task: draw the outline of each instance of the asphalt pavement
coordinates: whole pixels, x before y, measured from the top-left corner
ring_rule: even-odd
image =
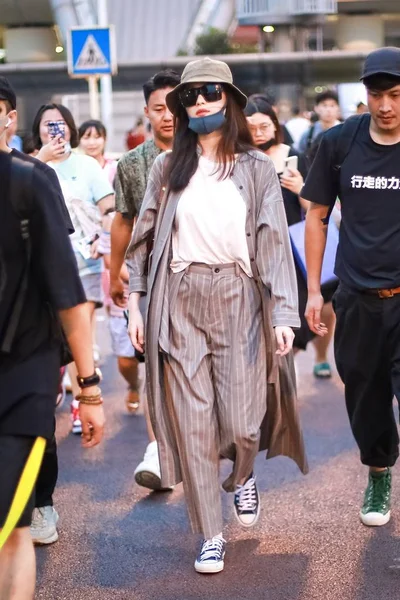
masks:
[[[228,541],[224,572],[208,576],[196,574],[193,567],[200,540],[190,533],[181,484],[171,493],[149,493],[135,484],[133,473],[147,445],[144,416],[129,416],[124,407],[125,388],[117,372],[115,359],[111,356],[104,323],[100,322],[103,353],[103,366],[107,429],[105,440],[101,446],[92,450],[82,450],[79,437],[70,434],[68,406],[64,406],[57,418],[60,475],[54,502],[60,515],[60,540],[51,547],[37,549],[38,569],[37,600],[375,600],[400,600],[400,492],[398,469],[394,472],[392,521],[384,528],[368,529],[360,523],[358,515],[368,474],[358,461],[358,453],[351,435],[345,411],[342,386],[337,375],[328,381],[316,381],[312,375],[312,349],[299,358],[299,402],[311,472],[305,477],[289,459],[277,458],[267,461],[262,453],[257,457],[256,470],[262,502],[261,518],[253,530],[241,530],[232,513],[233,495],[223,494],[224,515],[226,520],[225,537]],[[227,464],[221,463],[221,480],[229,469]]]

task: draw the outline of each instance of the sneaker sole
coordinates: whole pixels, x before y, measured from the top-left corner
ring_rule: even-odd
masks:
[[[75,435],[81,435],[82,433],[82,427],[80,426],[73,426],[72,429],[72,433]]]
[[[385,525],[388,523],[391,517],[391,511],[387,511],[389,512],[384,515],[380,513],[370,513],[364,514],[360,511],[360,517],[361,521],[365,526],[372,527],[377,527]]]
[[[155,491],[161,491],[165,490],[166,491],[172,490],[174,488],[163,488],[161,482],[161,478],[155,474],[149,471],[144,471],[139,472],[134,475],[136,483],[140,486]]]
[[[37,546],[45,545],[49,545],[54,543],[58,541],[59,537],[58,533],[56,530],[52,535],[48,537],[43,539],[39,539],[32,537],[33,544]]]
[[[320,371],[317,373],[314,372],[314,374],[315,378],[320,379],[327,379],[332,377],[332,373],[327,371]]]
[[[194,567],[195,567],[196,572],[203,574],[213,574],[221,572],[224,568],[224,560],[217,562],[219,563],[213,564],[205,564],[201,563],[196,560]]]
[[[239,515],[237,513],[235,506],[233,508],[236,519],[241,526],[242,527],[248,529],[254,527],[258,521],[260,516],[261,509],[260,496],[258,491],[257,489],[258,503],[258,509],[253,522],[249,524],[242,522]]]

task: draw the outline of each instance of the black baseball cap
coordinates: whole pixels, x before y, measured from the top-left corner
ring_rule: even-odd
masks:
[[[362,80],[371,76],[374,75],[382,74],[400,78],[400,48],[392,47],[385,47],[372,51],[367,57],[364,66],[362,75],[360,79]]]
[[[5,77],[1,76],[0,79],[0,100],[4,100],[9,102],[13,110],[17,109],[16,108],[16,95],[13,89],[8,81]]]

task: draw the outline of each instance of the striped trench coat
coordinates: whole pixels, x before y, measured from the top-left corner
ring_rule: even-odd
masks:
[[[246,231],[252,271],[262,297],[264,326],[267,350],[266,376],[268,380],[265,418],[261,429],[260,450],[267,450],[267,458],[283,455],[293,458],[303,473],[309,472],[297,409],[296,384],[292,353],[282,358],[275,355],[276,345],[273,327],[281,325],[296,327],[300,325],[297,307],[297,286],[280,185],[271,160],[265,155],[255,150],[239,156],[231,177],[247,205]],[[169,329],[168,282],[169,267],[172,255],[172,232],[176,210],[181,193],[163,193],[163,164],[166,156],[165,152],[157,158],[153,166],[140,213],[126,257],[130,278],[130,291],[148,295],[145,334],[147,393],[150,417],[158,443],[163,487],[174,486],[182,480],[181,476],[177,445],[164,387],[163,356],[168,350]]]

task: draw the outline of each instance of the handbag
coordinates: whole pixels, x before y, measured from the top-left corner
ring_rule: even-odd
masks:
[[[334,272],[336,256],[339,239],[339,232],[335,222],[329,222],[327,232],[326,246],[323,261],[321,275],[321,285],[328,285],[337,281],[338,279]],[[307,276],[305,250],[305,219],[290,226],[289,231],[290,239],[293,253],[296,263],[304,277],[307,281]]]

